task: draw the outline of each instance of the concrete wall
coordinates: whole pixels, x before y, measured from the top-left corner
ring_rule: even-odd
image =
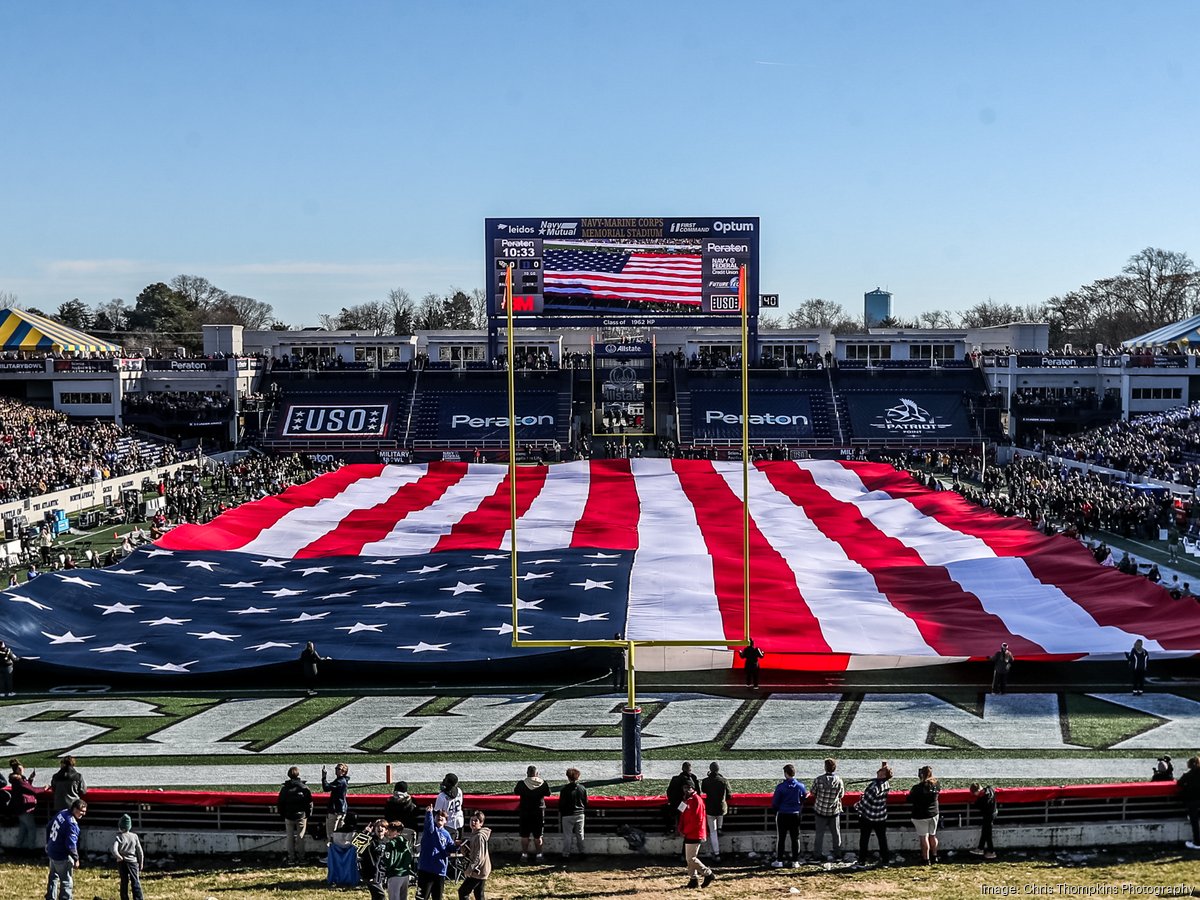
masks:
[[[1002,818],[993,835],[999,852],[1014,849],[1038,850],[1077,849],[1088,851],[1117,846],[1144,844],[1181,844],[1191,836],[1182,812],[1178,820],[1143,820],[1002,827]],[[252,831],[139,831],[148,857],[171,855],[284,855],[284,836],[282,827],[276,832]],[[586,838],[588,853],[603,855],[675,856],[681,852],[680,838],[648,832],[644,850],[633,850],[623,836],[594,834]],[[744,855],[772,856],[775,844],[774,833],[737,833],[721,837],[722,852]],[[963,852],[977,844],[978,828],[946,828],[938,832],[940,852]],[[888,835],[890,850],[914,855],[919,847],[913,829],[904,822],[894,819]],[[83,829],[84,852],[107,855],[116,831],[91,824]],[[518,835],[511,833],[494,833],[491,842],[492,853],[515,855],[520,850]],[[548,820],[545,852],[552,858],[561,854],[562,838],[553,828],[557,821],[552,815]],[[858,826],[853,822],[842,830],[843,846],[850,853],[858,851]],[[304,850],[311,858],[324,857],[326,843],[308,837]],[[811,853],[813,838],[811,821],[807,821],[801,835],[802,853]],[[0,842],[11,847],[16,837],[16,828],[0,828]],[[876,846],[872,838],[870,851],[874,854]]]

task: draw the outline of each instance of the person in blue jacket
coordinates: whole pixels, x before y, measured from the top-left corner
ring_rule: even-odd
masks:
[[[788,764],[783,767],[784,780],[777,785],[774,792],[771,809],[776,814],[777,836],[776,859],[771,863],[774,868],[784,867],[786,839],[790,839],[792,852],[790,859],[792,868],[799,868],[800,843],[799,836],[802,810],[807,793],[806,786],[795,777],[794,765]]]
[[[87,812],[87,802],[77,798],[69,808],[62,809],[51,820],[47,828],[47,840],[45,851],[49,860],[49,871],[46,895],[47,900],[72,900],[74,870],[80,866],[78,843],[80,830],[79,822]]]
[[[418,886],[418,897],[422,900],[443,900],[444,884],[448,867],[448,859],[456,847],[453,837],[446,828],[447,815],[445,810],[436,810],[431,805],[426,808],[425,821],[421,839],[417,878]]]

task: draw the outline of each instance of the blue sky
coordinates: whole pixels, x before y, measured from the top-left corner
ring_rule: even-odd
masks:
[[[860,312],[862,293],[880,284],[894,291],[896,314],[966,307],[983,300],[1030,304],[1115,272],[1140,248],[1154,245],[1200,257],[1200,50],[1200,4],[1189,2],[573,3],[49,2],[9,0],[0,11],[0,289],[49,311],[65,299],[132,301],[144,285],[185,272],[268,302],[291,325],[315,324],[317,315],[403,287],[413,294],[483,286],[483,219],[488,216],[762,216],[762,290],[781,293],[784,310],[809,297],[825,297]]]

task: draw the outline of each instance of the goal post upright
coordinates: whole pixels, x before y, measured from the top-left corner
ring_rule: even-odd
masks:
[[[724,647],[730,649],[746,646],[750,638],[750,547],[749,468],[750,463],[748,374],[749,370],[749,324],[747,297],[747,265],[739,265],[738,299],[740,310],[742,395],[741,400],[742,511],[743,633],[741,639],[730,639],[724,634],[711,640],[699,639],[674,640],[670,639],[637,640],[626,637],[603,640],[547,640],[522,638],[519,624],[518,571],[518,530],[515,393],[513,290],[513,272],[511,261],[505,271],[504,298],[506,327],[508,415],[508,467],[510,518],[511,647],[560,648],[585,647],[623,650],[625,657],[627,697],[622,713],[622,779],[641,780],[640,709],[637,705],[635,656],[637,647]]]

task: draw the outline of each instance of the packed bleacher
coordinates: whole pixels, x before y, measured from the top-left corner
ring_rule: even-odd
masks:
[[[208,390],[204,391],[159,391],[127,394],[122,401],[123,417],[127,420],[155,420],[165,422],[227,420],[233,413],[233,400],[227,391]]]
[[[1115,469],[1136,476],[1192,486],[1200,485],[1200,402],[1160,413],[1149,414],[1060,438],[1051,438],[1035,448],[1050,455]]]
[[[19,500],[56,490],[75,487],[106,478],[125,475],[179,460],[175,447],[140,440],[133,429],[111,423],[71,424],[65,414],[49,409],[36,408],[10,398],[0,398],[0,501]]]

